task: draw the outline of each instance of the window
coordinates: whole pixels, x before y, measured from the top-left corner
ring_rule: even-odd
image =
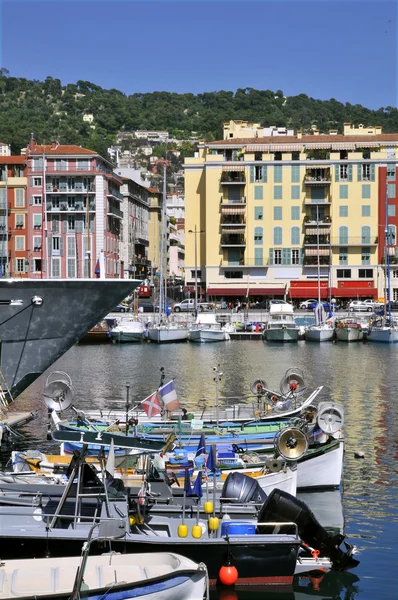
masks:
[[[42,244],[42,237],[40,236],[33,236],[33,250],[36,252],[41,250]]]
[[[394,278],[398,278],[398,270],[394,270],[393,272],[392,270],[392,277]]]
[[[33,177],[32,184],[33,187],[42,187],[42,177]]]
[[[348,180],[348,165],[340,165],[339,170],[339,179],[342,180]]]
[[[57,278],[61,277],[60,276],[60,258],[52,258],[52,277]]]
[[[339,198],[342,199],[348,199],[348,186],[347,184],[343,184],[339,186]]]
[[[337,269],[337,278],[343,278],[347,279],[351,278],[351,269]]]
[[[257,245],[262,245],[263,243],[263,228],[261,227],[256,227],[254,230],[254,244]]]
[[[42,215],[40,214],[34,214],[33,217],[33,228],[35,229],[39,229],[41,228],[42,220]]]
[[[274,258],[273,263],[276,265],[281,265],[282,263],[282,250],[278,249],[276,249],[272,252],[274,252]]]
[[[274,183],[282,183],[282,166],[279,165],[274,167]]]
[[[291,219],[294,220],[300,220],[300,207],[298,206],[292,206],[291,209]]]
[[[339,263],[340,265],[344,265],[348,264],[348,248],[346,247],[340,247],[339,252]]]
[[[262,152],[255,152],[254,155],[255,153],[254,160],[256,161],[260,161],[262,160],[262,156],[263,156]]]
[[[274,245],[282,245],[283,241],[283,232],[282,227],[274,227],[273,232],[273,241]]]
[[[68,258],[67,261],[67,277],[70,278],[75,278],[76,276],[76,266],[75,259],[73,258]]]
[[[31,203],[36,206],[38,206],[42,205],[42,196],[40,195],[36,195],[32,197],[32,201]]]
[[[19,251],[23,251],[25,248],[25,236],[15,236],[15,250]]]
[[[398,288],[394,288],[392,289],[393,295],[393,299],[394,301],[398,300]]]
[[[52,240],[52,247],[53,251],[55,251],[59,252],[60,248],[60,237],[53,237]]]
[[[278,185],[275,185],[274,188],[274,199],[277,200],[282,200],[282,186]]]
[[[396,216],[396,206],[393,204],[389,204],[388,207],[388,216]]]
[[[42,171],[43,169],[43,158],[41,157],[39,158],[32,158],[32,164],[31,162],[32,170],[33,172]]]
[[[262,220],[263,218],[263,207],[255,207],[254,210],[254,219],[257,220]]]
[[[369,248],[363,246],[361,256],[361,261],[362,265],[369,265],[370,263],[370,252]]]
[[[358,272],[358,277],[360,278],[373,279],[373,269],[359,269]]]
[[[298,151],[293,151],[292,154],[292,160],[299,160],[300,158],[300,152]]]
[[[323,186],[319,186],[321,187],[312,187],[311,190],[311,202],[325,202],[325,190]]]
[[[263,186],[255,186],[254,189],[254,199],[257,200],[263,200]]]
[[[369,205],[362,205],[362,217],[370,217],[371,215],[371,206]]]
[[[348,227],[346,226],[342,226],[340,227],[339,228],[339,244],[347,244],[348,242]]]
[[[25,203],[24,194],[24,189],[16,189],[15,192],[15,207],[24,207]]]
[[[243,271],[236,271],[232,270],[230,271],[225,271],[224,276],[227,279],[243,279]]]
[[[282,153],[281,151],[277,151],[275,152],[274,153],[274,160],[278,161],[282,160]]]
[[[387,167],[387,179],[390,180],[395,180],[396,176],[396,171],[395,166],[389,165]]]
[[[33,259],[33,271],[36,272],[41,272],[42,270],[42,260],[40,259],[35,259],[37,258]]]
[[[263,167],[261,166],[255,166],[255,181],[258,182],[262,182],[263,180]]]
[[[291,182],[294,183],[299,183],[300,181],[300,169],[299,165],[292,165],[291,170]]]
[[[55,170],[64,171],[68,170],[68,160],[64,159],[59,159],[54,161],[55,163]]]
[[[4,210],[6,207],[6,190],[5,188],[1,188],[0,191],[0,208]]]
[[[295,200],[300,199],[300,186],[296,185],[292,185],[291,188],[291,196],[292,200]]]
[[[16,216],[15,214],[15,225],[16,229],[20,229],[24,228],[24,215],[17,214]]]
[[[262,266],[263,264],[263,248],[255,248],[255,266]]]
[[[68,257],[73,258],[76,256],[76,245],[75,238],[70,236],[68,237],[67,238],[67,255]]]
[[[201,271],[199,268],[197,271],[197,278],[201,278]],[[191,278],[194,279],[195,277],[195,270],[191,270]]]
[[[75,231],[75,216],[73,215],[68,215],[67,218],[67,230],[70,232]]]
[[[362,164],[362,180],[365,181],[369,181],[371,178],[371,171],[370,164]]]
[[[21,273],[25,272],[25,259],[17,259],[16,262],[16,272]]]
[[[387,244],[390,245],[395,245],[396,243],[396,226],[394,225],[389,225],[388,228],[388,236]]]
[[[300,250],[296,249],[292,249],[291,252],[292,265],[299,265],[300,263]]]
[[[339,216],[342,217],[348,217],[348,207],[347,205],[343,205],[339,207]]]
[[[89,160],[76,160],[76,169],[79,170],[89,170],[90,168],[90,164]]]
[[[273,212],[274,220],[282,220],[282,207],[276,206],[275,208],[274,206]]]
[[[371,188],[370,184],[363,184],[362,187],[362,198],[365,199],[370,199],[371,197]]]
[[[388,185],[387,183],[387,192],[388,198],[396,198],[396,185],[394,184],[389,183]]]
[[[74,196],[68,196],[67,198],[67,202],[68,208],[75,208],[75,202],[76,200]]]
[[[291,245],[300,245],[300,227],[295,226],[291,228]]]

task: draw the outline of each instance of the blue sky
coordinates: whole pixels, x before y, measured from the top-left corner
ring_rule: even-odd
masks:
[[[317,0],[312,2],[292,1],[209,0],[151,1],[52,0],[46,1],[0,0],[1,37],[0,66],[6,67],[12,76],[43,80],[49,75],[61,79],[63,84],[86,80],[106,88],[117,88],[127,94],[160,90],[195,93],[251,87],[259,89],[282,89],[285,95],[305,94],[320,99],[334,98],[375,108],[397,105],[397,2],[354,0],[339,2]]]

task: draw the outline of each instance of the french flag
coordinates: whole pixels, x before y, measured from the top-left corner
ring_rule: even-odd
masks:
[[[159,389],[159,392],[162,400],[167,411],[172,411],[180,408],[180,403],[178,399],[173,381],[170,381]]]

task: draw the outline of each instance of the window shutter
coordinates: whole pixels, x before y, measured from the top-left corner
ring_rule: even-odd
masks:
[[[75,222],[75,227],[76,233],[83,233],[83,222],[79,215],[78,217],[77,215]]]
[[[304,248],[301,248],[300,251],[300,264],[303,264],[304,262]]]
[[[340,166],[341,165],[337,164],[335,166],[335,180],[337,183],[340,179]]]
[[[63,256],[64,254],[64,238],[62,237],[60,237],[60,256]]]
[[[34,268],[34,259],[30,259],[30,271],[33,272]]]
[[[285,265],[289,265],[290,263],[290,248],[283,248],[282,251],[282,264]]]
[[[46,259],[42,260],[42,272],[46,272],[46,260],[44,260]]]
[[[17,260],[15,259],[13,259],[12,264],[13,273],[16,273],[17,269]]]
[[[370,167],[370,179],[371,181],[375,181],[375,164],[371,164]]]
[[[29,205],[33,205],[33,196],[30,196],[29,199]]]
[[[255,168],[254,166],[250,166],[250,183],[254,183],[255,173]]]
[[[348,177],[348,181],[351,182],[352,182],[352,175],[353,169],[353,165],[348,165],[347,173]]]
[[[269,265],[273,265],[274,263],[273,259],[274,255],[273,248],[270,248],[269,251]]]
[[[265,183],[267,183],[267,166],[265,165],[263,165],[262,170],[262,181]]]
[[[357,167],[357,178],[358,182],[362,181],[362,164],[358,164]]]
[[[32,176],[29,178],[30,186],[31,187],[33,187],[34,179]]]
[[[64,233],[67,233],[68,229],[68,225],[66,217],[63,221],[63,225],[64,225],[63,229]]]
[[[50,237],[47,239],[48,255],[50,261],[52,254],[52,237]]]
[[[91,216],[90,225],[90,231],[91,233],[95,233],[95,229],[94,218],[95,217]]]

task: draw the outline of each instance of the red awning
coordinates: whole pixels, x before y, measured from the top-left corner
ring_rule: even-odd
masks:
[[[249,288],[249,295],[252,296],[273,296],[275,295],[280,296],[284,296],[285,292],[285,288],[277,287],[279,288],[270,288],[272,287],[266,288],[258,288],[252,287],[254,288]]]
[[[207,291],[207,295],[210,296],[236,296],[245,297],[247,293],[247,289],[241,288],[234,288],[230,287],[232,288],[208,288]]]
[[[316,283],[313,287],[306,286],[304,287],[290,287],[289,294],[292,299],[298,299],[296,298],[302,299],[306,298],[308,299],[312,298],[317,299],[318,297],[318,287]],[[328,296],[328,287],[320,287],[320,295],[321,299],[326,299]]]
[[[362,287],[352,288],[336,287],[332,289],[332,296],[348,298],[354,298],[361,297],[365,298],[370,297],[378,297],[378,292],[377,288],[371,287],[366,288]]]

